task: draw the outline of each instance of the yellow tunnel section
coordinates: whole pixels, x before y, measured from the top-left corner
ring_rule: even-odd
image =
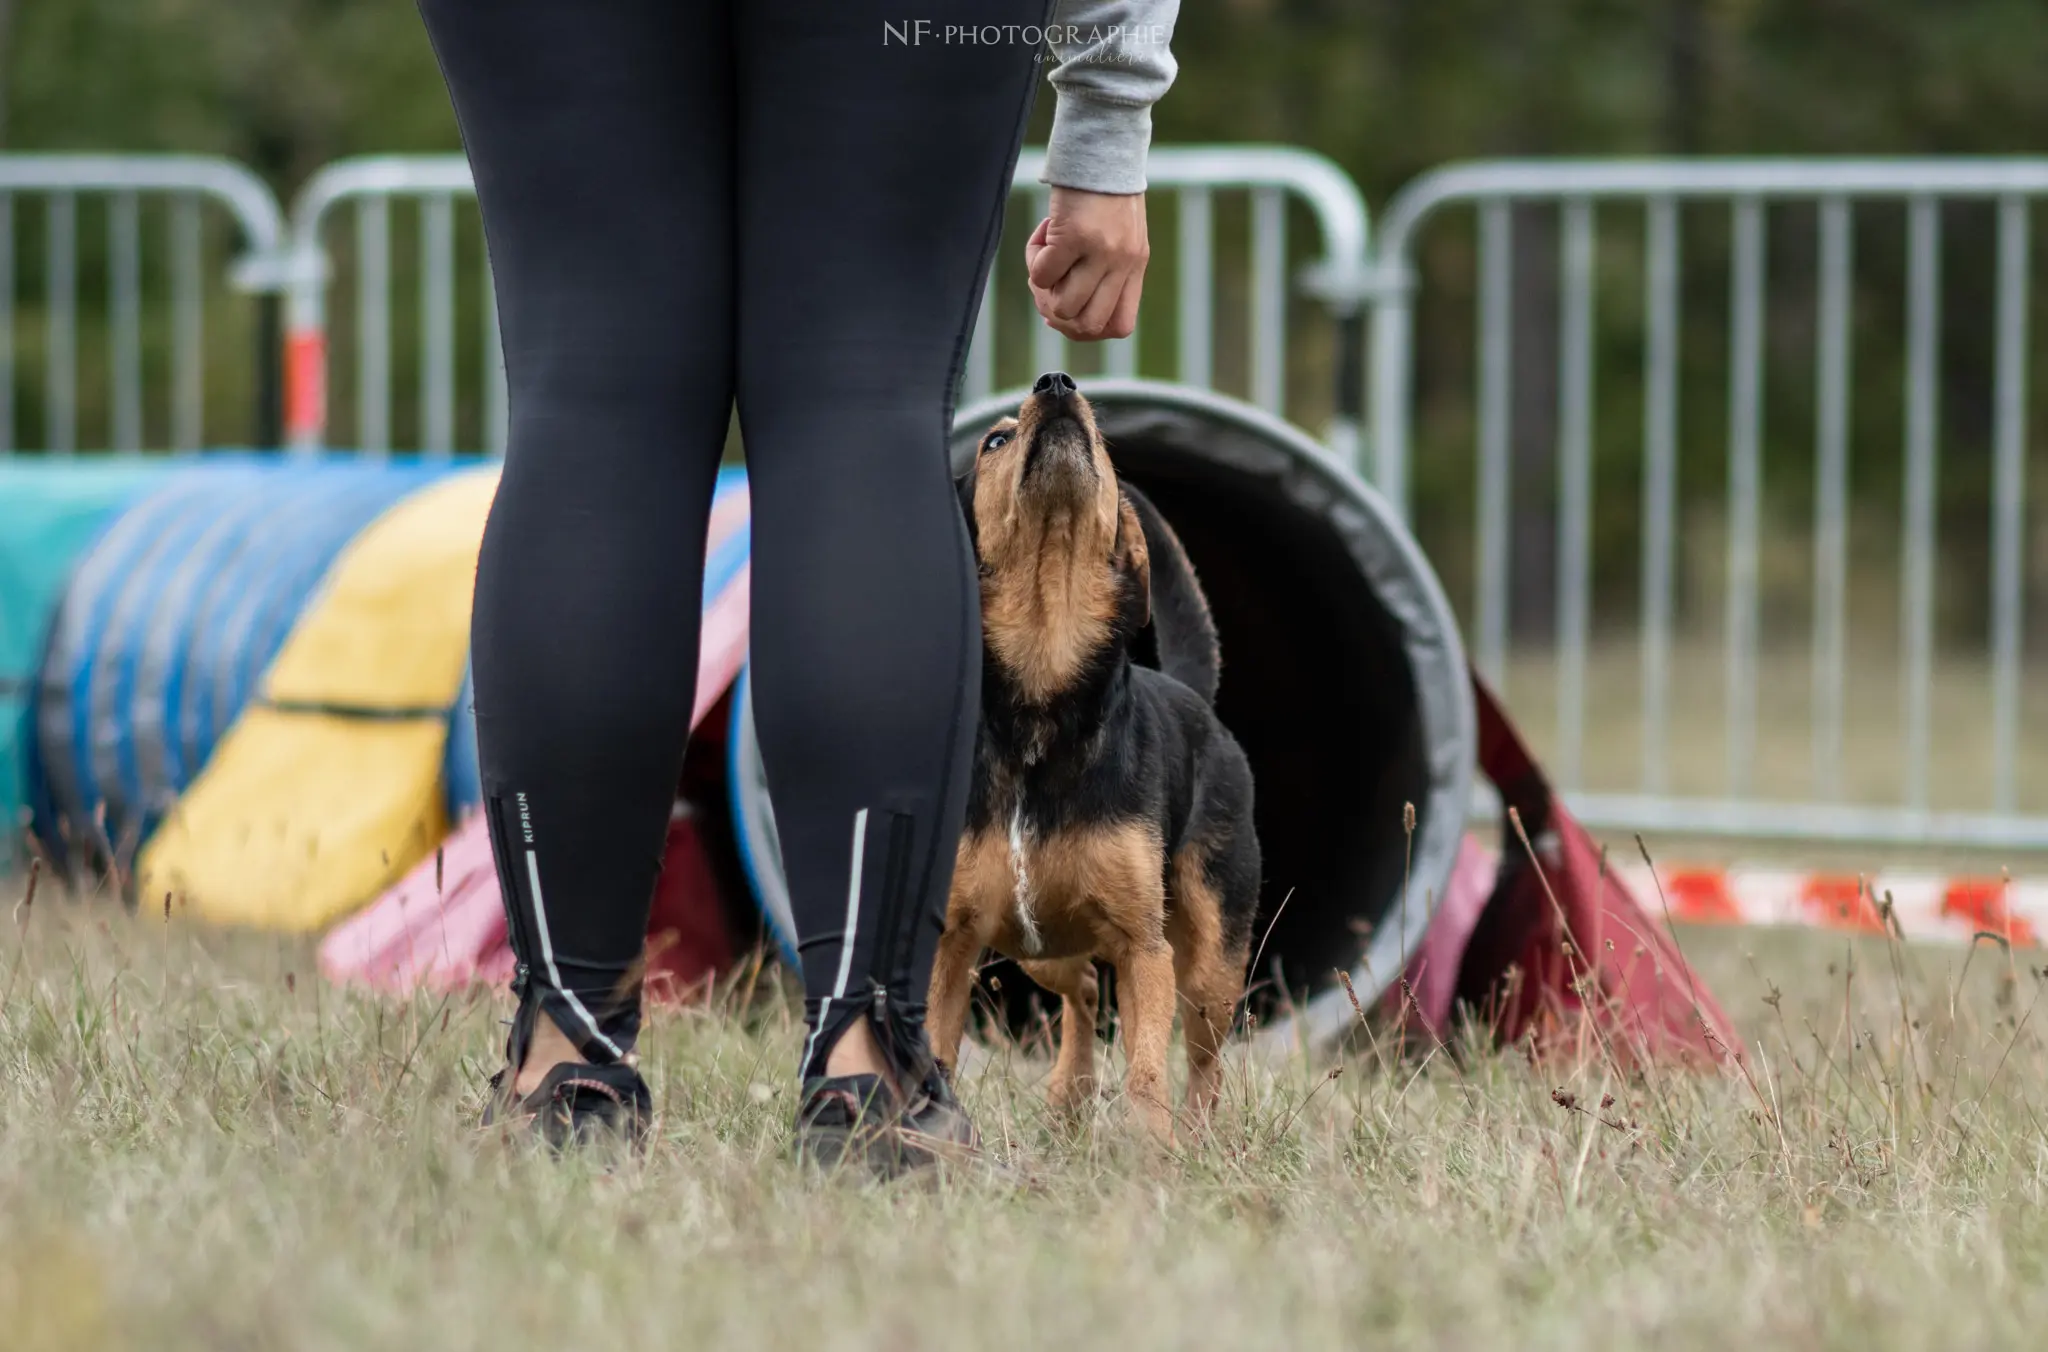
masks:
[[[265,675],[258,698],[245,710],[140,857],[137,893],[146,900],[172,894],[198,917],[218,923],[298,931],[319,930],[370,900],[438,845],[448,828],[443,772],[450,710],[463,683],[477,554],[498,477],[495,466],[440,479],[386,511],[345,548]]]

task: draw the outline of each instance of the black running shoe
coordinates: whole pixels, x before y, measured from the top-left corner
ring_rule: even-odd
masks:
[[[795,1146],[799,1157],[829,1171],[850,1167],[877,1179],[889,1179],[942,1162],[959,1163],[977,1155],[980,1141],[968,1116],[953,1094],[948,1074],[931,1053],[920,1010],[906,1015],[877,984],[864,1012],[877,1052],[892,1074],[823,1075],[824,1054],[807,1064],[797,1117]]]
[[[893,1128],[896,1116],[894,1095],[881,1075],[862,1074],[809,1079],[804,1085],[796,1123],[796,1148],[800,1158],[829,1172],[849,1167],[877,1177],[890,1177],[902,1171],[900,1144]]]
[[[970,1120],[953,1095],[942,1073],[934,1069],[905,1103],[882,1076],[870,1074],[814,1078],[806,1082],[796,1125],[796,1147],[800,1158],[827,1171],[851,1170],[878,1180],[892,1179],[941,1162],[960,1163],[976,1154],[980,1143]]]
[[[622,1142],[634,1148],[644,1148],[653,1118],[652,1096],[646,1082],[632,1066],[621,1063],[602,1065],[564,1063],[554,1066],[536,1089],[522,1098],[514,1096],[507,1081],[508,1071],[500,1071],[491,1081],[492,1094],[483,1119],[485,1127],[501,1120],[516,1122],[523,1118],[527,1126],[555,1151],[602,1141]]]
[[[901,1130],[909,1144],[934,1158],[956,1160],[976,1154],[980,1147],[979,1137],[970,1117],[953,1092],[948,1071],[935,1061],[930,1063],[924,1079],[903,1110]]]

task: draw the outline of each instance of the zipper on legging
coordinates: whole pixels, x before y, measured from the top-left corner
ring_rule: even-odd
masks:
[[[494,859],[499,872],[502,898],[515,959],[513,991],[523,1002],[530,980],[529,955],[533,952],[534,942],[519,895],[513,844],[507,832],[504,802],[498,795],[491,795],[486,798],[485,815]]]
[[[904,1085],[922,1085],[931,1070],[931,1059],[916,1010],[920,1007],[904,989],[916,936],[917,899],[911,895],[912,864],[916,819],[909,813],[891,812],[884,857],[882,906],[878,913],[870,969],[870,996],[867,1014],[879,1051]]]
[[[870,965],[871,982],[878,988],[886,988],[902,980],[908,968],[914,936],[914,905],[908,896],[915,818],[908,813],[890,812],[884,859],[882,905],[879,913]]]
[[[506,828],[503,802],[497,795],[486,795],[484,813],[508,926],[508,936],[516,960],[511,986],[517,1002],[507,1035],[506,1054],[508,1066],[522,1065],[535,1030],[541,1002],[532,992],[528,956],[532,951],[532,940],[517,887],[512,842]]]

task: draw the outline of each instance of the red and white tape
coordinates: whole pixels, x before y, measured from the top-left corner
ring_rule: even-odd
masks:
[[[1696,867],[1659,865],[1654,880],[1647,866],[1616,863],[1616,872],[1645,907],[1656,907],[1659,883],[1674,920],[1684,923],[1789,925],[1874,934],[1884,933],[1881,905],[1888,896],[1903,934],[1909,939],[1947,939],[1970,943],[1981,932],[2009,939],[2015,947],[2039,947],[2048,933],[2048,882],[1979,875],[1821,873],[1760,867]]]

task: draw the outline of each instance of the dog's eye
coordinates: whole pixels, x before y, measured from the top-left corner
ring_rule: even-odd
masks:
[[[1010,434],[1003,432],[997,432],[989,435],[985,440],[983,447],[984,452],[990,452],[998,449],[1010,440]]]

